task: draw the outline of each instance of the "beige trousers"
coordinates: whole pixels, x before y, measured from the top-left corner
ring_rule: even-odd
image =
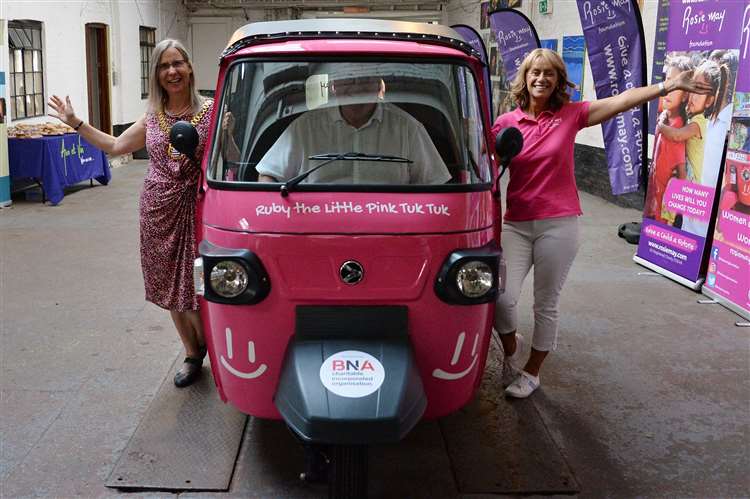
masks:
[[[517,305],[523,283],[533,265],[534,271],[534,327],[532,347],[540,351],[554,350],[557,346],[557,338],[560,294],[570,268],[579,249],[579,224],[577,216],[518,222],[507,222],[503,225],[502,246],[507,268],[505,292],[499,296],[496,306],[495,329],[501,334],[511,333],[517,329]]]

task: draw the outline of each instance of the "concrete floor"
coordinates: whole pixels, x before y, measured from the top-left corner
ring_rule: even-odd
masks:
[[[641,219],[637,211],[620,208],[582,192],[584,242],[563,294],[559,348],[550,355],[542,373],[542,388],[530,399],[580,487],[580,497],[750,497],[750,329],[733,325],[741,318],[719,305],[700,305],[699,295],[660,276],[651,276],[630,260],[635,247],[616,237],[618,224]],[[105,481],[181,349],[167,313],[144,301],[138,250],[137,202],[146,162],[138,160],[114,170],[112,184],[71,191],[57,207],[16,200],[12,208],[0,210],[0,369],[0,497],[166,497],[168,493],[127,494],[103,487]],[[530,282],[525,286],[520,331],[530,339]]]

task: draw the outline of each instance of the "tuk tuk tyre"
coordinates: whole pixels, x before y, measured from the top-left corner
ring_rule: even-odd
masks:
[[[330,449],[330,460],[328,473],[329,483],[329,499],[358,499],[367,497],[368,466],[367,445],[332,445]]]

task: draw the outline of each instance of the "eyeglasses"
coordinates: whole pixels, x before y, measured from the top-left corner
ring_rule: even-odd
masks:
[[[171,67],[177,70],[183,69],[188,63],[184,60],[176,60],[169,63],[162,63],[158,65],[158,72],[164,72],[168,71]]]

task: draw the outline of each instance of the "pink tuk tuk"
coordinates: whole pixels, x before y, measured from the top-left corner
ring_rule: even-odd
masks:
[[[246,25],[234,34],[221,58],[212,131],[203,159],[197,234],[200,256],[195,263],[195,279],[215,382],[222,399],[255,418],[283,419],[309,452],[302,479],[328,479],[331,497],[364,497],[367,473],[366,445],[400,441],[421,419],[445,416],[469,402],[480,383],[491,337],[495,300],[502,287],[504,269],[500,246],[498,164],[490,151],[507,163],[520,149],[520,135],[508,132],[491,145],[489,100],[484,75],[487,69],[478,53],[453,29],[439,25],[392,21],[339,19],[268,22]],[[189,124],[180,123],[171,132],[174,147],[189,155],[198,139]]]

